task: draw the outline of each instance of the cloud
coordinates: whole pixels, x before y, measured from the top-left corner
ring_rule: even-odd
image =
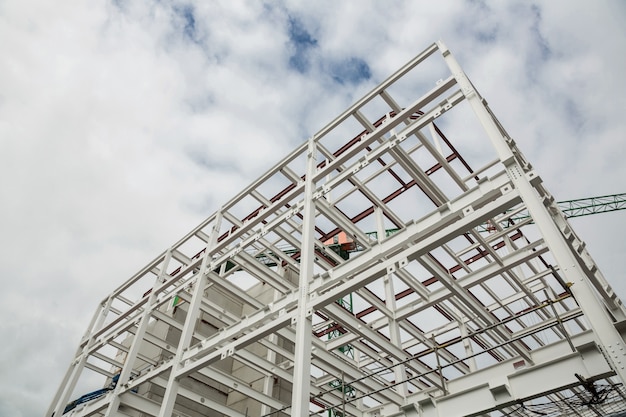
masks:
[[[619,2],[460,2],[441,4],[405,1],[390,5],[375,1],[302,4],[298,2],[110,1],[26,4],[15,0],[0,2],[0,175],[3,197],[0,206],[0,273],[4,290],[0,300],[0,331],[10,339],[0,350],[4,372],[0,378],[0,415],[42,416],[98,303],[104,296],[357,99],[433,41],[443,39],[558,199],[564,199],[623,192],[626,120],[623,116],[626,63],[619,53],[626,47],[623,25],[626,10]],[[620,296],[626,296],[626,287],[618,281],[625,220],[620,212],[575,220],[575,226]],[[589,30],[589,22],[603,22]]]

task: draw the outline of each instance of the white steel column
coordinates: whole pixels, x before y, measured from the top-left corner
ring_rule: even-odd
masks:
[[[316,146],[315,139],[311,138],[308,143],[307,162],[307,171],[305,180],[303,221],[302,228],[302,239],[299,281],[299,290],[298,313],[296,317],[296,333],[291,416],[309,416],[310,394],[312,333],[312,311],[308,311],[307,304],[309,297],[309,280],[313,277],[314,252],[315,204],[313,198],[315,187],[313,180],[316,168]]]
[[[392,312],[396,312],[396,303],[393,282],[393,274],[388,274],[384,280],[385,288],[385,303],[387,308]],[[401,347],[402,343],[400,333],[400,328],[398,322],[393,318],[389,318],[389,324],[390,340],[395,345]],[[398,365],[394,366],[394,375],[396,383],[407,380],[406,368],[405,368],[404,364]],[[407,383],[404,382],[397,386],[399,394],[405,398],[408,394],[408,390]],[[395,363],[399,362],[397,360],[393,359],[391,359]]]
[[[391,312],[395,312],[397,308],[395,296],[395,291],[393,283],[393,274],[387,274],[384,281],[385,289],[385,305]],[[403,346],[400,333],[400,327],[397,321],[394,317],[388,317],[388,323],[391,343],[399,347]],[[384,219],[382,209],[376,206],[375,211],[377,222],[377,239],[380,244],[386,238],[386,234],[384,226]],[[406,368],[403,364],[394,366],[394,377],[396,383],[407,380]],[[405,398],[408,394],[408,386],[406,382],[397,385],[399,394]],[[393,359],[394,364],[399,361]]]
[[[477,371],[477,367],[476,360],[470,339],[468,338],[468,334],[467,325],[460,311],[456,311],[459,318],[458,322],[461,336],[463,339],[463,343],[466,356],[468,358],[467,361],[471,372]]]
[[[554,221],[548,212],[531,182],[541,181],[534,171],[524,172],[519,160],[514,155],[512,150],[503,133],[484,104],[482,99],[462,70],[459,64],[442,42],[437,42],[446,62],[495,148],[501,161],[506,167],[507,173],[514,184],[545,241],[550,248],[555,259],[564,275],[573,283],[570,290],[593,329],[603,349],[612,362],[612,366],[622,381],[626,384],[626,347],[623,339],[614,326],[606,309],[596,295],[588,277],[581,268],[579,261],[574,255]]]
[[[76,359],[84,350],[79,347],[76,352],[68,369],[56,393],[46,414],[46,417],[48,417],[59,412],[59,405],[63,405],[68,401],[65,399],[59,403],[59,401],[65,392],[68,383],[75,371],[76,365],[77,367]],[[96,310],[84,338],[93,333],[94,325],[99,319],[103,313],[105,307],[102,303]],[[68,398],[71,392],[66,395]]]
[[[207,271],[207,266],[209,262],[211,250],[216,243],[222,216],[218,213],[215,220],[207,247],[205,251],[198,277],[195,282],[195,288],[190,302],[181,336],[176,352],[159,413],[159,417],[170,417],[172,414],[179,388],[179,377],[177,372],[181,366],[181,362],[184,352],[190,345],[195,329],[196,322],[199,316],[201,304],[204,294],[204,290],[208,282]]]
[[[56,405],[54,401],[48,411],[48,416],[53,415],[58,416],[62,415],[65,408],[83,370],[88,358],[87,352],[89,351],[93,340],[93,335],[102,325],[109,311],[113,298],[109,297],[96,312],[92,320],[90,328],[85,336],[87,340],[85,341],[79,357],[74,359],[72,363],[71,368],[66,375],[64,379],[64,383],[55,397]]]
[[[156,290],[166,278],[168,266],[171,258],[172,252],[171,248],[167,252],[159,274],[156,278],[144,310],[139,325],[132,343],[126,356],[123,368],[120,373],[118,381],[114,391],[114,395],[108,407],[104,417],[110,417],[114,416],[118,409],[120,402],[120,394],[123,387],[130,379],[134,363],[142,345],[148,326],[153,304],[156,299]]]
[[[267,374],[263,379],[263,394],[271,397],[273,394],[274,376],[271,374]],[[265,358],[269,363],[275,364],[277,355],[275,351],[268,348],[266,353]],[[262,403],[260,413],[262,416],[270,413],[271,409],[269,405]],[[269,336],[268,341],[273,344],[278,344],[278,336],[274,334]],[[273,298],[272,296],[273,303],[279,299],[280,293],[278,290],[273,290]],[[284,276],[284,267],[280,270],[281,272],[281,276]]]

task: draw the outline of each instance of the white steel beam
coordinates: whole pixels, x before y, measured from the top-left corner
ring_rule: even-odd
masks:
[[[606,362],[602,353],[594,343],[594,336],[588,332],[574,337],[573,342],[579,349],[572,354],[565,340],[539,350],[533,354],[534,366],[515,369],[515,359],[504,361],[498,364],[472,373],[449,382],[450,395],[428,400],[424,393],[415,394],[412,399],[420,413],[420,417],[429,417],[478,416],[503,407],[580,384],[575,374],[589,378],[610,376],[613,372]],[[412,415],[406,412],[406,416]]]

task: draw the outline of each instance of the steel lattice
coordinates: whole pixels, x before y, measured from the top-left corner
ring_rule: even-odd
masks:
[[[544,396],[552,403],[585,397],[578,376],[618,387],[626,374],[620,364],[626,362],[621,324],[626,317],[621,301],[617,299],[534,170],[499,123],[442,42],[435,43],[335,119],[109,295],[103,299],[47,414],[61,415],[84,375],[101,375],[103,387],[118,379],[110,390],[70,411],[75,416],[99,415],[262,416],[312,415],[387,416],[519,415],[556,412],[531,408]],[[598,407],[623,406],[622,388],[615,388]],[[512,220],[527,210],[529,219]]]

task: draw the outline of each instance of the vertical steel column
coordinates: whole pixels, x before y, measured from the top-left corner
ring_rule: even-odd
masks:
[[[309,297],[309,281],[313,275],[314,263],[315,203],[313,197],[315,186],[313,179],[316,168],[316,156],[317,152],[315,138],[309,139],[307,155],[307,168],[305,180],[301,254],[300,262],[298,314],[296,320],[296,332],[292,398],[292,416],[308,416],[310,399],[312,332],[312,312],[307,310],[307,304]]]
[[[222,217],[220,212],[216,217],[204,255],[200,269],[195,280],[195,288],[188,309],[180,340],[176,352],[159,413],[158,417],[170,417],[173,411],[180,383],[179,382],[178,371],[181,366],[181,360],[184,352],[190,345],[195,329],[196,322],[199,316],[201,304],[204,294],[204,290],[208,282],[207,272],[207,268],[213,248],[216,244]]]
[[[57,411],[58,403],[61,398],[77,364],[75,359],[79,356],[83,350],[79,347],[76,352],[53,399],[50,406],[47,411],[46,416],[48,417]],[[103,302],[96,310],[93,316],[87,331],[83,337],[83,339],[87,338],[91,333],[92,335],[95,323],[98,322],[105,307]],[[60,402],[64,406],[68,399]]]
[[[387,308],[394,314],[397,308],[392,274],[387,274],[384,279],[385,291],[385,303]],[[393,344],[399,347],[402,346],[399,323],[393,318],[389,318],[388,322],[390,333],[390,339]],[[377,240],[379,244],[387,238],[384,226],[384,219],[382,209],[376,206],[375,211],[377,223]],[[394,368],[394,376],[396,383],[407,380],[406,368],[402,365],[396,365]],[[398,386],[398,393],[405,398],[408,394],[408,386],[405,381]],[[391,359],[395,362],[398,360]]]
[[[113,299],[109,297],[96,312],[92,319],[90,327],[83,339],[88,338],[83,347],[76,352],[81,351],[80,355],[74,358],[61,386],[54,399],[48,412],[48,417],[52,415],[58,416],[62,415],[65,408],[82,372],[88,357],[87,353],[93,341],[93,335],[102,325],[109,311]]]
[[[395,316],[396,306],[396,302],[393,281],[393,274],[389,274],[384,278],[385,292],[385,302],[386,306]],[[395,318],[391,317],[388,322],[390,335],[390,341],[395,345],[401,348],[402,344],[399,325]],[[394,367],[394,375],[396,383],[407,380],[406,367],[402,364],[396,364]],[[399,394],[405,398],[408,394],[408,387],[406,381],[397,386]],[[399,361],[391,359],[396,363]]]
[[[271,373],[263,377],[263,394],[272,397],[273,393],[274,377]],[[270,363],[275,364],[277,355],[275,351],[268,348],[265,359]],[[271,411],[271,407],[267,405],[262,403],[260,410],[260,415],[268,415]],[[278,344],[278,336],[275,334],[271,334],[268,338],[270,343]],[[273,292],[272,302],[276,301],[280,297],[281,293],[275,289]],[[281,271],[281,276],[284,276],[284,268],[279,268],[279,271]]]
[[[460,312],[457,312],[457,316],[459,317],[459,324],[460,334],[463,340],[464,349],[470,371],[473,372],[477,370],[476,358],[475,358],[473,349],[470,340],[468,336],[468,332],[467,325],[462,316]]]
[[[612,367],[622,381],[626,384],[626,347],[623,339],[614,326],[605,307],[595,293],[593,287],[564,238],[552,217],[548,212],[531,182],[534,177],[534,172],[525,172],[495,120],[480,96],[464,73],[456,60],[442,42],[437,42],[447,64],[495,148],[500,159],[505,166],[508,174],[563,273],[573,284],[570,289],[596,336]]]
[[[172,253],[172,247],[167,252],[159,274],[155,279],[151,292],[147,301],[137,330],[128,352],[115,389],[114,394],[105,413],[105,417],[113,417],[117,411],[120,404],[120,399],[119,395],[122,388],[130,379],[134,362],[141,348],[148,326],[153,304],[157,297],[156,291],[160,284],[165,281],[167,273],[167,268],[171,259]]]

